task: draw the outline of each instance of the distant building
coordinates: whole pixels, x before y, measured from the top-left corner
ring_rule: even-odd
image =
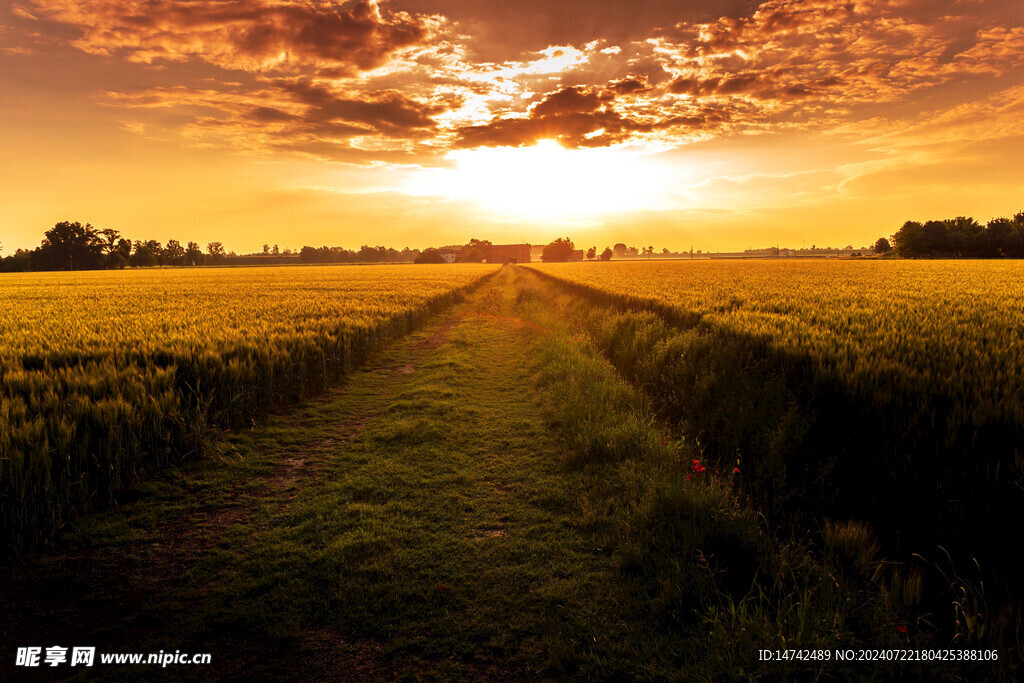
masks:
[[[578,261],[582,262],[584,259],[584,250],[574,250],[568,260],[571,261]]]
[[[461,259],[464,247],[460,246],[445,246],[437,249],[438,252],[447,263],[453,263]]]
[[[490,245],[485,247],[485,260],[489,263],[527,263],[531,262],[531,244],[506,244],[504,245]]]

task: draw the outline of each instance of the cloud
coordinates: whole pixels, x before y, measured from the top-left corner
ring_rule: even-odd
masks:
[[[366,94],[361,97],[347,97],[333,92],[326,86],[306,81],[283,84],[280,89],[293,97],[295,102],[305,107],[302,119],[313,126],[327,122],[339,121],[367,126],[384,135],[400,137],[416,135],[416,131],[429,131],[438,126],[432,117],[445,111],[445,106],[416,101],[399,92],[387,91]]]
[[[167,87],[107,93],[105,101],[136,110],[175,110],[165,124],[196,145],[221,144],[248,151],[263,149],[359,160],[441,158],[449,149],[482,146],[520,146],[551,138],[570,148],[628,145],[678,146],[715,136],[841,127],[853,121],[890,117],[884,107],[920,107],[914,101],[929,96],[937,107],[953,107],[971,97],[964,86],[1018,77],[1024,66],[1024,30],[1014,2],[967,3],[956,0],[780,0],[689,3],[685,12],[672,0],[656,0],[639,7],[613,2],[567,0],[559,5],[534,0],[498,7],[470,0],[316,1],[284,0],[35,0],[19,14],[23,21],[40,26],[52,21],[78,29],[70,44],[82,51],[162,68]],[[194,63],[218,77],[196,88]],[[154,135],[161,127],[148,120],[133,129]]]
[[[527,116],[498,118],[484,125],[470,126],[460,129],[456,146],[461,148],[484,146],[518,146],[531,145],[542,139],[552,139],[570,148],[607,146],[628,141],[638,135],[651,134],[670,129],[686,130],[691,133],[716,128],[728,120],[728,115],[720,111],[706,110],[692,112],[688,115],[665,116],[671,109],[650,111],[644,116],[638,107],[627,105],[631,112],[625,115],[616,109],[615,83],[610,89],[574,87],[565,88],[545,96],[530,107]]]
[[[195,59],[225,68],[252,71],[296,71],[313,67],[322,75],[348,76],[383,65],[400,50],[428,41],[436,27],[437,19],[382,10],[377,0],[360,0],[345,3],[303,2],[296,0],[128,0],[34,0],[35,17],[80,27],[83,35],[72,44],[90,54],[121,56],[129,61],[149,64],[160,61],[179,62]]]
[[[284,151],[361,164],[384,158],[414,163],[430,149],[423,143],[435,134],[438,123],[432,118],[447,110],[445,104],[419,101],[397,91],[374,91],[359,93],[336,91],[321,83],[300,79],[268,83],[255,91],[241,86],[233,89],[155,88],[133,93],[105,92],[101,100],[109,105],[153,112],[189,112],[190,122],[178,128],[178,133],[188,141],[202,146],[225,145],[245,152]],[[152,123],[144,128],[124,126],[139,133],[156,134],[158,126]]]

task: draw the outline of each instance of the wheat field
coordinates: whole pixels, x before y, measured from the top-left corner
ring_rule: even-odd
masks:
[[[530,267],[567,289],[604,305],[605,314],[589,317],[590,334],[623,373],[644,387],[666,420],[678,425],[720,467],[743,461],[746,492],[762,506],[788,519],[849,518],[870,520],[895,547],[926,550],[956,542],[961,549],[991,560],[1005,554],[997,521],[1020,513],[1024,475],[1024,290],[1021,286],[1024,264],[1013,261],[725,261],[699,260],[666,262],[537,264]]]
[[[387,340],[408,331],[497,268],[485,265],[440,265],[209,269],[109,272],[17,274],[4,277],[0,289],[0,425],[0,516],[9,542],[31,541],[59,527],[71,512],[109,499],[127,483],[202,448],[205,429],[243,424],[258,413],[323,389]]]

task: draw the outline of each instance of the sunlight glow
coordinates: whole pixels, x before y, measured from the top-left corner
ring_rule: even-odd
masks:
[[[637,210],[662,208],[666,189],[666,176],[659,172],[658,165],[644,158],[646,153],[612,148],[566,149],[553,140],[541,140],[535,146],[523,148],[483,148],[453,151],[447,157],[455,163],[454,168],[428,170],[413,178],[403,189],[410,194],[471,201],[506,218],[533,219],[570,219]]]

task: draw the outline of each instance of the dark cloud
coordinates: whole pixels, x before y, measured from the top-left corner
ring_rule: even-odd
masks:
[[[580,87],[570,87],[556,92],[546,97],[532,108],[532,115],[536,118],[557,116],[563,114],[591,112],[614,99],[610,96],[588,91]]]
[[[445,111],[445,107],[416,101],[398,92],[389,91],[369,93],[357,98],[340,96],[323,85],[316,85],[306,80],[280,86],[283,92],[293,97],[295,102],[305,106],[302,119],[311,126],[338,121],[357,124],[364,124],[384,134],[398,136],[410,135],[419,130],[432,130],[438,126],[432,117]]]
[[[647,79],[643,77],[627,77],[611,83],[608,86],[609,89],[618,94],[628,95],[641,93],[650,89],[650,85]]]
[[[744,96],[759,100],[773,100],[781,102],[818,96],[826,96],[828,90],[841,86],[844,81],[837,76],[814,80],[808,83],[794,82],[779,70],[771,70],[760,73],[751,73],[703,79],[695,78],[680,78],[669,84],[668,91],[673,94],[679,94],[705,98],[714,97]]]
[[[40,17],[80,27],[83,35],[75,44],[85,51],[100,54],[117,54],[138,62],[202,60],[221,67],[254,71],[299,69],[314,66],[323,73],[344,75],[381,66],[399,49],[422,43],[431,36],[431,20],[406,13],[382,10],[376,0],[359,0],[342,3],[308,3],[295,0],[192,0],[186,3],[173,0],[34,0],[35,10]]]
[[[626,141],[635,134],[645,134],[674,128],[683,129],[688,133],[713,129],[729,119],[728,115],[721,112],[699,111],[687,116],[666,116],[660,111],[648,111],[648,116],[622,114],[614,107],[615,99],[608,89],[590,91],[574,86],[552,93],[531,108],[526,118],[500,118],[484,125],[471,126],[460,129],[456,147],[500,146],[529,146],[542,139],[552,139],[569,148],[606,146]]]
[[[393,160],[414,158],[408,148],[417,146],[416,141],[430,140],[436,132],[437,124],[433,117],[448,110],[445,104],[422,102],[395,91],[375,91],[356,94],[334,91],[324,85],[304,80],[286,80],[267,84],[255,92],[243,89],[227,92],[214,89],[156,88],[132,94],[106,93],[107,101],[122,106],[151,110],[172,110],[189,109],[201,113],[179,130],[185,138],[205,145],[217,141],[239,150],[256,152],[262,149],[308,153],[336,148],[336,152],[324,155],[325,159],[343,159],[352,163],[363,163],[376,153]],[[395,143],[393,148],[382,147],[373,151],[362,149],[352,141],[356,139],[377,138]],[[418,150],[417,154],[422,157],[426,150]]]
[[[269,122],[277,122],[294,121],[299,120],[300,117],[273,107],[265,106],[257,106],[250,109],[247,115],[253,121],[268,123]]]
[[[644,0],[640,2],[623,2],[619,0],[501,0],[486,2],[478,0],[401,0],[401,6],[411,12],[444,15],[457,24],[460,32],[467,36],[466,44],[472,58],[477,61],[496,62],[519,58],[523,53],[537,51],[551,45],[581,45],[594,40],[603,40],[610,46],[648,39],[659,27],[672,26],[680,22],[692,23],[712,21],[723,16],[745,16],[757,6],[756,0]]]
[[[503,118],[484,125],[466,127],[460,130],[457,145],[461,147],[530,145],[541,139],[554,139],[569,147],[576,147],[606,144],[622,138],[623,134],[631,131],[650,130],[650,126],[626,119],[611,108],[612,100],[610,96],[576,87],[571,87],[552,93],[531,107],[527,118]]]
[[[837,126],[878,106],[912,102],[917,93],[952,92],[969,82],[1019,79],[1024,63],[1024,32],[1017,4],[1008,0],[814,0],[593,2],[438,0],[351,1],[255,0],[33,0],[29,22],[56,22],[79,32],[69,43],[83,51],[161,67],[163,83],[197,65],[223,76],[199,87],[182,77],[177,86],[109,94],[108,101],[136,108],[175,109],[182,135],[212,145],[218,135],[229,146],[255,151],[260,145],[335,158],[420,158],[456,147],[529,145],[540,139],[555,139],[568,148],[649,142],[680,145],[710,135],[798,126]]]

